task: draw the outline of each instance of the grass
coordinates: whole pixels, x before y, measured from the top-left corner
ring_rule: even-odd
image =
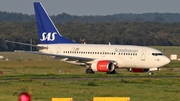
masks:
[[[32,101],[51,101],[51,97],[72,97],[76,101],[92,101],[93,97],[130,97],[132,101],[174,101],[180,98],[179,93],[180,95],[180,78],[179,80],[180,72],[180,61],[173,61],[169,64],[164,67],[161,71],[156,71],[154,75],[150,76],[146,73],[132,73],[125,70],[118,69],[118,74],[110,75],[103,73],[96,73],[93,75],[89,75],[85,74],[85,67],[78,66],[64,63],[58,60],[54,60],[46,56],[33,54],[24,53],[2,52],[1,51],[0,55],[2,55],[6,58],[8,58],[8,61],[4,60],[0,60],[0,71],[3,71],[3,75],[0,75],[0,101],[17,101],[18,97],[21,92],[29,92],[32,96]],[[179,54],[180,47],[154,47],[159,49],[163,48],[164,54],[171,54],[171,52]],[[167,77],[158,78],[162,76],[166,76]],[[49,80],[50,77],[54,80]],[[169,50],[173,48],[175,50]],[[110,79],[104,79],[108,77]]]
[[[165,79],[155,79],[141,78],[143,79],[138,79],[128,80],[124,79],[114,80],[100,80],[96,79],[90,80],[65,80],[61,81],[61,80],[56,81],[40,80],[24,80],[9,82],[1,82],[0,85],[1,92],[0,95],[0,100],[3,101],[17,101],[18,95],[19,94],[23,91],[29,92],[32,96],[33,101],[50,101],[52,97],[73,97],[74,101],[92,101],[93,96],[104,97],[112,96],[115,97],[119,97],[130,96],[132,101],[173,101],[179,99],[180,87],[179,89],[180,80],[178,79],[173,79],[169,80]]]

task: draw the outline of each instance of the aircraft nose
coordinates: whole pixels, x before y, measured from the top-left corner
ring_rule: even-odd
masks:
[[[165,66],[166,65],[170,63],[170,59],[169,58],[165,56],[163,60]]]

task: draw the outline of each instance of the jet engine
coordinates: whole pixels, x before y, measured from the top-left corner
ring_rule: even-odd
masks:
[[[94,61],[91,65],[91,69],[94,71],[103,72],[110,72],[114,70],[115,66],[113,62],[114,61],[106,60],[102,60],[98,61]]]

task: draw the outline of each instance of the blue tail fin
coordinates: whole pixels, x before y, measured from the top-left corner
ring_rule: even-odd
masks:
[[[74,42],[63,37],[59,32],[50,18],[43,7],[40,2],[34,2],[34,8],[36,17],[36,21],[38,29],[38,33],[41,45],[42,44],[50,44],[65,43],[74,43]]]

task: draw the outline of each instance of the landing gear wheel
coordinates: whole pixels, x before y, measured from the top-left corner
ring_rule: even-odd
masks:
[[[151,71],[150,70],[149,75],[153,75],[155,73]]]
[[[116,74],[116,71],[114,70],[110,72],[107,72],[107,74]]]
[[[94,74],[95,73],[91,68],[87,68],[86,70],[86,74]]]

